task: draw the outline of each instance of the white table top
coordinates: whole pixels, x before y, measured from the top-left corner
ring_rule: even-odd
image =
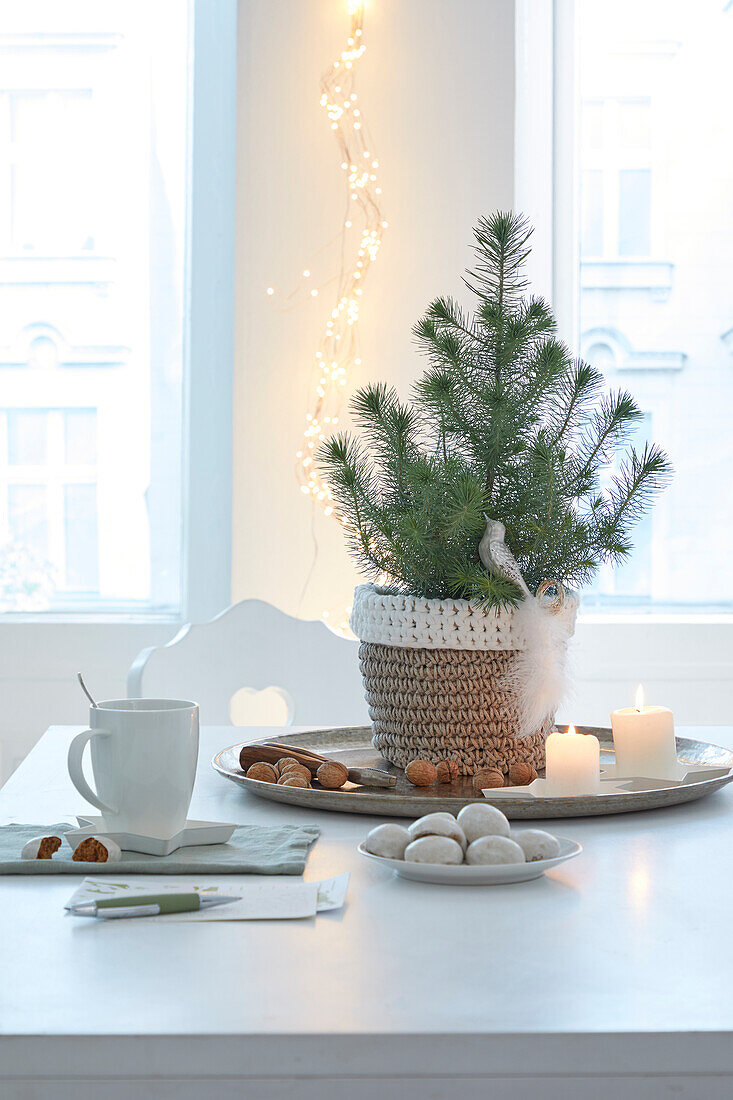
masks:
[[[96,1055],[111,1064],[122,1054],[121,1037],[137,1037],[139,1058],[193,1067],[208,1036],[220,1068],[266,1048],[270,1060],[287,1038],[290,1060],[297,1049],[300,1066],[374,1067],[404,1071],[412,1059],[424,1073],[489,1063],[548,1069],[561,1038],[563,1066],[618,1062],[613,1037],[625,1036],[624,1063],[630,1071],[660,1064],[733,1071],[733,1044],[722,1041],[733,1028],[733,960],[730,950],[733,885],[727,841],[733,837],[733,788],[672,810],[548,823],[548,828],[582,842],[584,854],[539,880],[519,885],[484,888],[430,886],[398,880],[359,856],[355,847],[377,819],[337,813],[316,814],[259,799],[215,774],[208,763],[215,751],[233,742],[278,732],[212,728],[202,731],[199,772],[190,813],[193,818],[239,822],[316,822],[323,831],[308,860],[305,876],[310,881],[349,870],[352,876],[345,909],[309,920],[194,924],[65,920],[62,906],[81,877],[0,877],[3,928],[0,944],[0,1060],[28,1057],[24,1036],[97,1036]],[[69,818],[86,808],[67,778],[64,755],[75,728],[51,727],[0,794],[0,821],[50,822]],[[707,729],[693,734],[733,747],[733,729]],[[58,1058],[69,1065],[69,1041],[59,1039]],[[172,1037],[197,1035],[198,1043]]]

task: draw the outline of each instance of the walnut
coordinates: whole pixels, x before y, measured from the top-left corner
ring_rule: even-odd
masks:
[[[431,785],[436,781],[437,775],[436,767],[429,761],[424,759],[416,759],[409,762],[405,769],[405,773],[406,777],[410,783],[416,786],[427,786]]]
[[[322,764],[318,769],[316,774],[318,780],[322,786],[328,789],[337,789],[343,786],[348,778],[348,768],[342,763],[337,761],[329,760]]]
[[[504,777],[501,771],[497,769],[483,769],[476,773],[473,778],[473,787],[476,792],[480,792],[484,789],[504,787]]]
[[[287,765],[279,772],[279,778],[283,778],[285,776],[300,775],[310,783],[312,778],[312,774],[309,768],[297,762]]]
[[[528,785],[537,778],[537,771],[528,763],[522,762],[518,762],[511,765],[508,772],[509,783],[513,785],[522,786]]]
[[[278,785],[307,789],[311,786],[310,782],[300,775],[295,774],[291,775],[286,774],[278,780]]]
[[[437,776],[437,782],[446,784],[450,783],[457,779],[459,775],[459,768],[457,763],[452,760],[446,759],[438,762],[436,766]]]
[[[273,783],[277,782],[277,772],[273,766],[263,761],[261,761],[251,765],[246,774],[247,778],[269,783]]]
[[[277,762],[275,767],[279,777],[283,772],[288,766],[295,764],[296,766],[299,762],[293,757],[282,757]]]

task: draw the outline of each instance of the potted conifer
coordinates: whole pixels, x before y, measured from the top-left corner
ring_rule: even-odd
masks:
[[[352,413],[361,435],[340,434],[323,443],[318,459],[358,564],[375,581],[356,589],[351,625],[361,642],[360,659],[373,726],[374,744],[385,757],[402,768],[414,757],[455,760],[465,775],[489,766],[506,772],[515,761],[543,766],[545,739],[562,695],[567,643],[573,632],[578,599],[573,590],[587,583],[602,562],[620,563],[631,551],[629,531],[667,480],[671,468],[656,444],[637,452],[627,442],[642,413],[627,392],[606,392],[603,377],[589,364],[574,359],[556,335],[553,312],[542,298],[528,296],[524,272],[532,230],[521,216],[497,212],[474,229],[476,264],[463,280],[477,301],[471,315],[450,298],[437,298],[413,331],[429,362],[405,404],[384,384],[367,385],[353,396]]]

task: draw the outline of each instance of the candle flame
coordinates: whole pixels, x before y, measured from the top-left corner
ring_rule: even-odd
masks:
[[[643,712],[645,702],[643,685],[639,684],[636,691],[635,698],[635,709],[639,712]]]
[[[567,730],[566,733],[569,735],[573,735],[574,737],[577,733],[577,732],[574,726],[570,725]]]

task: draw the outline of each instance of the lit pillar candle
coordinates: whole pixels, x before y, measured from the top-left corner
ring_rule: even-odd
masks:
[[[566,733],[554,732],[546,740],[546,790],[549,795],[581,795],[597,793],[600,787],[600,759],[598,738],[592,735],[577,734],[571,725]]]
[[[636,693],[635,706],[614,711],[611,716],[616,762],[616,774],[620,777],[676,778],[678,770],[673,715],[669,708],[658,706],[645,706],[643,689],[640,684]]]

